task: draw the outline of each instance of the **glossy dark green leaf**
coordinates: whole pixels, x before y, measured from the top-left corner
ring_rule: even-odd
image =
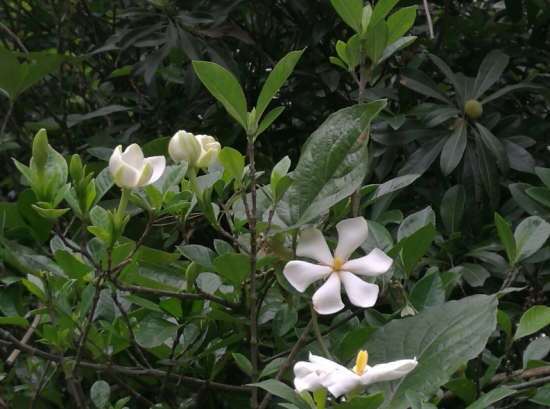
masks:
[[[467,121],[461,121],[459,125],[455,128],[442,149],[440,160],[440,164],[441,170],[444,176],[450,175],[455,169],[462,159],[467,143]]]
[[[283,336],[289,332],[296,324],[298,320],[298,315],[296,309],[292,307],[287,304],[283,304],[280,309],[278,309],[273,320],[273,333],[277,336]]]
[[[479,166],[481,177],[490,201],[491,208],[496,209],[500,200],[500,180],[495,166],[494,165],[494,158],[490,156],[489,150],[484,143],[483,143],[478,135],[476,135],[476,142],[477,154],[479,162]]]
[[[532,155],[523,148],[516,144],[510,141],[506,140],[500,140],[503,145],[507,154],[510,168],[520,171],[530,173],[535,173],[535,166],[536,162]]]
[[[491,152],[496,161],[497,164],[503,174],[506,175],[509,170],[509,165],[508,156],[506,151],[501,141],[494,136],[490,131],[476,121],[476,126],[479,132],[480,138],[486,146]]]
[[[435,224],[435,214],[431,207],[429,206],[424,209],[414,213],[406,217],[403,221],[399,227],[397,235],[397,241],[399,241],[406,237],[410,236],[414,233],[419,230],[423,227],[430,223]]]
[[[475,382],[467,378],[458,378],[450,381],[443,386],[464,401],[468,405],[472,403],[475,399],[477,394],[477,387]]]
[[[490,406],[494,403],[499,401],[507,397],[516,393],[517,391],[503,387],[498,388],[493,390],[487,393],[471,405],[465,409],[485,409]]]
[[[215,267],[213,261],[218,255],[212,250],[206,247],[199,245],[187,245],[185,246],[178,246],[178,250],[186,257],[190,260],[195,262],[205,267],[212,269],[212,271],[215,271]]]
[[[466,199],[464,186],[460,185],[457,185],[450,188],[444,195],[441,203],[440,214],[443,224],[449,235],[458,231],[459,231],[461,221],[464,209]]]
[[[438,86],[428,75],[421,71],[408,67],[404,67],[400,70],[401,76],[401,84],[409,88],[426,96],[432,97],[444,102],[450,106],[455,106],[448,98],[443,91],[440,90]]]
[[[499,79],[509,62],[509,57],[499,50],[493,50],[484,59],[479,69],[475,82],[473,94],[473,99],[477,99]]]
[[[300,409],[311,409],[305,400],[294,390],[285,384],[279,381],[270,379],[257,383],[253,384],[249,384],[249,386],[256,386],[261,388],[274,395],[278,396],[295,405]]]
[[[435,236],[435,227],[433,223],[429,223],[404,239],[404,243],[401,257],[402,257],[404,267],[408,274],[412,273],[417,266],[417,264],[424,255],[430,246]]]
[[[546,220],[550,220],[550,210],[548,210],[530,197],[526,192],[529,189],[533,186],[523,183],[509,184],[509,189],[518,205],[528,213],[535,216],[538,216]]]
[[[459,107],[463,107],[465,102],[465,96],[456,76],[445,62],[434,54],[429,54],[430,59],[434,62],[443,73],[448,79],[455,88],[456,96]]]
[[[449,136],[439,138],[435,138],[419,148],[408,158],[405,164],[398,173],[398,175],[417,174],[421,175],[428,170],[431,165],[436,159],[449,139]]]
[[[247,255],[239,253],[227,253],[219,256],[214,259],[213,262],[217,272],[228,280],[233,284],[239,287],[242,287],[243,283],[250,275],[250,260]]]

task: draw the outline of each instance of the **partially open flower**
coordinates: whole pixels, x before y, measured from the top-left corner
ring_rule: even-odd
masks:
[[[286,264],[283,271],[286,278],[298,291],[303,292],[315,281],[322,279],[326,281],[315,293],[312,300],[314,307],[319,314],[332,314],[344,308],[340,292],[341,283],[343,283],[351,303],[357,306],[366,308],[374,305],[377,299],[379,290],[378,286],[364,281],[352,273],[367,276],[376,276],[385,272],[391,267],[393,260],[379,249],[375,248],[366,256],[352,260],[348,260],[354,250],[366,240],[368,233],[368,226],[365,218],[359,217],[339,222],[336,226],[338,232],[339,240],[333,256],[321,232],[317,229],[309,228],[303,230],[296,251],[296,255],[312,258],[320,263],[314,264],[302,261],[292,261]]]
[[[138,144],[131,144],[123,153],[121,144],[114,151],[109,162],[109,169],[115,180],[115,183],[120,187],[128,189],[133,189],[151,184],[158,180],[164,172],[166,161],[164,156],[157,156],[145,158],[141,149]]]
[[[219,153],[221,149],[221,145],[211,136],[205,135],[196,135],[183,131],[178,131],[171,139],[169,145],[169,153],[174,162],[179,162],[183,160],[187,161],[190,165],[198,168],[211,166],[216,162]]]
[[[417,364],[416,358],[412,359],[399,360],[385,364],[376,365],[373,367],[368,366],[368,355],[366,351],[360,351],[357,357],[355,366],[351,370],[332,361],[312,354],[310,352],[309,362],[298,362],[294,367],[295,378],[294,383],[298,392],[307,391],[314,392],[322,388],[327,388],[336,398],[351,391],[357,386],[361,385],[365,386],[376,382],[393,380],[403,377],[413,370]]]

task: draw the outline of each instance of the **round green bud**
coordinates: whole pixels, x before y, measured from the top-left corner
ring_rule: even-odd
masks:
[[[480,117],[483,113],[483,108],[481,104],[481,103],[476,100],[471,100],[467,101],[464,107],[466,116],[471,119],[476,119]]]

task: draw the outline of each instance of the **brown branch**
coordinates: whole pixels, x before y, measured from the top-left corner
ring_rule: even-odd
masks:
[[[162,379],[166,376],[166,372],[158,369],[140,368],[135,368],[117,365],[113,365],[99,364],[81,361],[79,365],[83,368],[89,369],[98,372],[104,372],[110,374],[119,374],[134,377],[150,376],[151,377]],[[58,356],[21,343],[18,339],[14,337],[7,331],[0,327],[0,337],[15,347],[20,349],[28,354],[33,355],[55,362],[59,362]],[[202,388],[208,381],[184,376],[176,374],[171,374],[170,379],[176,382],[181,379],[181,384],[196,390]],[[228,385],[215,382],[208,382],[210,388],[222,391],[243,393],[250,394],[253,388],[246,386]]]
[[[39,323],[42,315],[36,315],[30,327],[25,334],[21,340],[21,344],[26,344],[32,335]],[[20,349],[15,349],[8,358],[5,363],[8,366],[12,366],[20,353]],[[37,304],[39,310],[42,306],[40,299]]]
[[[313,325],[313,318],[304,329],[298,340],[281,367],[274,379],[280,381],[283,377],[289,368],[292,362],[299,351],[305,344],[307,335],[308,335]],[[272,393],[267,393],[261,403],[258,409],[266,409],[272,397]]]

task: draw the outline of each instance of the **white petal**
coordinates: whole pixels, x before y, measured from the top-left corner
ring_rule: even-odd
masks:
[[[127,164],[136,169],[140,169],[142,166],[144,158],[143,152],[138,144],[133,144],[128,146],[122,155],[122,160]]]
[[[338,232],[338,243],[335,251],[334,256],[342,259],[344,262],[348,260],[352,253],[367,239],[368,233],[368,225],[366,221],[363,217],[356,217],[358,218],[347,219],[340,222],[336,225]]]
[[[144,162],[144,167],[143,165],[140,174],[141,174],[136,187],[141,187],[147,185],[153,173],[153,167],[151,163],[147,161],[148,162]]]
[[[341,299],[340,288],[340,279],[336,273],[332,273],[325,283],[316,291],[312,298],[313,304],[316,311],[320,314],[332,314],[339,311],[345,307]]]
[[[376,382],[393,380],[403,377],[413,370],[417,364],[416,358],[412,360],[408,359],[406,360],[401,360],[392,362],[385,364],[380,364],[368,369],[366,373],[361,376],[361,384],[366,385]]]
[[[306,391],[314,392],[322,387],[319,381],[319,378],[317,372],[321,368],[317,365],[306,362],[299,362],[294,366],[294,370],[295,378],[294,383],[295,387],[299,392]]]
[[[316,365],[317,368],[321,368],[326,372],[328,372],[336,370],[348,370],[344,366],[340,365],[333,361],[320,356],[314,355],[310,352],[309,356],[309,360],[312,364]]]
[[[115,182],[118,186],[123,188],[132,189],[138,187],[138,182],[140,177],[140,173],[135,169],[127,164],[123,164],[117,171],[114,176]]]
[[[342,267],[342,269],[361,275],[372,276],[377,276],[386,272],[391,266],[394,261],[381,250],[377,248],[375,248],[366,256],[360,258],[347,261]]]
[[[305,291],[309,285],[316,281],[325,277],[332,272],[332,268],[330,267],[318,265],[302,261],[290,261],[285,266],[283,272],[284,275],[292,286],[301,292]]]
[[[337,398],[344,394],[348,393],[360,384],[361,377],[347,369],[341,370],[333,371],[328,373],[320,374],[319,379],[320,383],[325,387]]]
[[[122,159],[122,146],[120,145],[115,148],[115,149],[112,154],[109,161],[109,169],[113,177],[115,176],[118,170],[124,163]]]
[[[326,242],[320,230],[311,228],[307,228],[302,230],[296,251],[297,256],[307,257],[313,259],[326,265],[332,266],[334,259]]]
[[[169,155],[175,163],[179,163],[183,160],[187,160],[187,158],[185,154],[182,149],[178,139],[178,134],[175,134],[170,140],[168,148]]]
[[[144,186],[151,184],[157,181],[162,175],[165,169],[166,163],[166,158],[163,156],[154,156],[145,159],[145,162],[149,162],[153,168],[153,172],[148,181]]]
[[[346,271],[340,271],[339,273],[347,294],[352,304],[356,305],[356,306],[365,308],[373,306],[377,300],[379,291],[379,287],[375,284],[368,283],[351,273]]]

